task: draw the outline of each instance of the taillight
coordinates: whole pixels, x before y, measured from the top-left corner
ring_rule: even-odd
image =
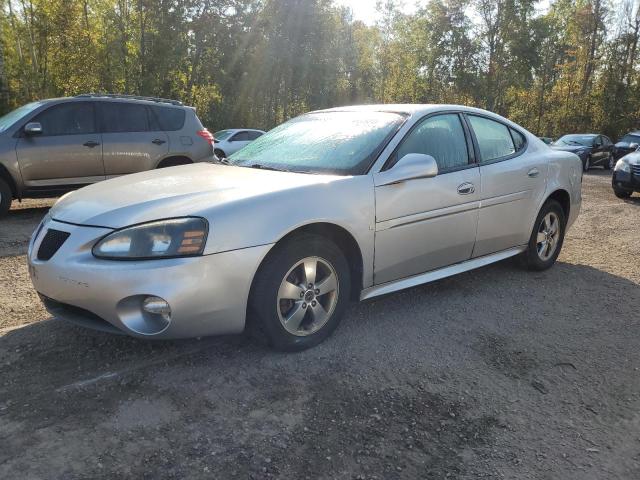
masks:
[[[214,137],[212,133],[208,131],[209,130],[205,128],[199,131],[198,130],[197,135],[203,138],[208,141],[209,144],[213,145],[214,143]]]

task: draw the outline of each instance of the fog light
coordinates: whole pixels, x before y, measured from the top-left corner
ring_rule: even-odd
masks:
[[[170,321],[171,317],[171,309],[169,304],[163,299],[159,297],[154,296],[150,296],[145,299],[142,306],[143,310],[151,314],[158,315],[167,321]]]

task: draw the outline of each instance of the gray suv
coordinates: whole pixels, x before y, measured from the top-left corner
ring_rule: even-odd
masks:
[[[27,104],[0,118],[0,218],[7,213],[13,199],[57,196],[82,186],[118,176],[153,169],[205,161],[214,161],[213,136],[201,123],[192,107],[188,107],[177,101],[149,97],[85,94],[74,97],[44,100]]]

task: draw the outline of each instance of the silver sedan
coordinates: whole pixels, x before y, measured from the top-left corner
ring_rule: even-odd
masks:
[[[30,276],[47,309],[55,316],[92,328],[144,338],[164,339],[238,333],[247,330],[266,338],[274,348],[298,351],[318,344],[335,330],[350,300],[365,300],[463,272],[517,255],[530,270],[551,268],[559,254],[565,233],[579,214],[581,199],[581,162],[575,154],[550,150],[542,141],[511,121],[486,111],[454,105],[385,105],[340,108],[309,113],[285,122],[220,164],[198,164],[130,175],[93,185],[60,198],[33,235],[28,254]]]

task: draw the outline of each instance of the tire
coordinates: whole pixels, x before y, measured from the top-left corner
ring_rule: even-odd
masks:
[[[566,218],[563,210],[560,204],[554,200],[548,200],[541,209],[535,221],[527,249],[522,255],[522,259],[525,267],[530,270],[535,271],[542,271],[548,269],[555,263],[563,245],[566,223]],[[554,240],[552,246],[547,250],[543,247],[541,254],[540,249],[544,241],[540,241],[539,234],[545,235],[545,239],[549,239],[548,235],[554,230],[550,228],[554,223],[555,218],[556,234],[550,238]],[[551,217],[552,221],[548,222]]]
[[[163,160],[158,164],[157,169],[166,168],[175,166],[188,165],[194,163],[190,159],[186,158],[177,158],[168,158]]]
[[[631,191],[622,190],[614,188],[614,192],[615,196],[621,199],[627,199],[631,197],[632,193]]]
[[[226,158],[226,155],[224,151],[219,149],[215,149],[214,152],[214,153],[219,159],[223,159]]]
[[[586,172],[590,169],[591,165],[591,159],[590,155],[586,157],[583,163],[583,171]]]
[[[317,345],[330,336],[339,324],[350,299],[351,277],[349,265],[342,251],[331,241],[321,236],[309,234],[300,234],[277,246],[267,257],[256,274],[250,294],[247,323],[247,332],[266,341],[274,349],[285,351],[301,351]],[[307,276],[306,271],[315,262],[316,280]],[[332,291],[332,274],[335,281]],[[326,289],[326,293],[320,293],[322,288]]]
[[[6,216],[10,208],[12,202],[13,196],[11,189],[8,183],[4,179],[0,178],[0,218]]]

